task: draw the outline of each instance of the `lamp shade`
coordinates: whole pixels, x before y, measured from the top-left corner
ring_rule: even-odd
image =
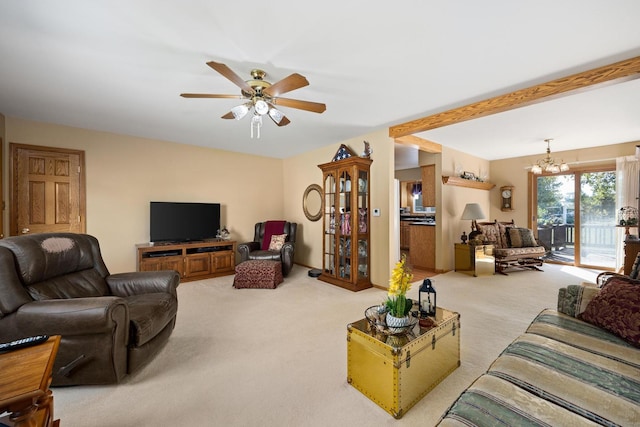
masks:
[[[484,219],[485,217],[479,204],[475,203],[467,203],[461,217],[462,220],[471,220]]]

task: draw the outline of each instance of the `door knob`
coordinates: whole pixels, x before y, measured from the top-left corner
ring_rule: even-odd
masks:
[[[22,234],[26,234],[30,232],[30,229],[28,228],[23,228],[21,231]]]

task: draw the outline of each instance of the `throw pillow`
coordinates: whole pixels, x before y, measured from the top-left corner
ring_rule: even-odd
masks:
[[[498,229],[496,223],[492,223],[488,224],[477,224],[479,230],[484,237],[484,241],[498,245],[500,244],[500,238]]]
[[[497,222],[496,225],[498,233],[499,239],[499,247],[502,248],[508,248],[509,246],[508,242],[507,227],[506,225],[500,222]]]
[[[512,227],[507,229],[510,243],[510,247],[518,248],[525,247],[532,247],[537,246],[536,240],[532,230],[525,228]]]
[[[272,235],[268,250],[281,250],[286,240],[287,234],[283,234],[279,235]]]
[[[607,284],[591,301],[587,306],[584,312],[577,317],[594,325],[601,327],[618,336],[636,347],[640,347],[640,286],[625,280],[618,280],[610,279]]]

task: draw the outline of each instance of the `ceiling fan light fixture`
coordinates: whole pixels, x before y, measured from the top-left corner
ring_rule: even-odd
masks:
[[[558,162],[551,157],[550,142],[554,139],[546,139],[544,140],[547,144],[546,157],[537,161],[531,168],[531,172],[536,175],[541,174],[544,172],[550,173],[554,173],[565,172],[570,170],[569,165],[562,160]]]
[[[241,104],[231,109],[231,112],[236,120],[239,120],[243,118],[248,113],[249,109],[249,107],[245,104]]]
[[[259,99],[254,102],[254,107],[257,114],[262,115],[266,114],[269,112],[269,108],[268,103],[261,99]]]
[[[280,111],[275,108],[270,108],[268,112],[269,115],[276,124],[280,124],[280,123],[284,117],[284,116],[281,111]]]

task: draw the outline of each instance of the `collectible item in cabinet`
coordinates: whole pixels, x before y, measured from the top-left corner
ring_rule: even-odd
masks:
[[[353,291],[357,291],[371,287],[370,274],[370,187],[369,182],[372,159],[356,156],[343,144],[332,161],[318,166],[323,171],[323,269],[318,279]]]
[[[382,332],[366,318],[348,325],[347,346],[347,381],[354,387],[394,417],[398,419],[452,372],[460,366],[460,317],[458,313],[437,307],[435,316],[429,318],[434,320],[432,328],[422,328],[417,323],[409,333],[396,335]]]

